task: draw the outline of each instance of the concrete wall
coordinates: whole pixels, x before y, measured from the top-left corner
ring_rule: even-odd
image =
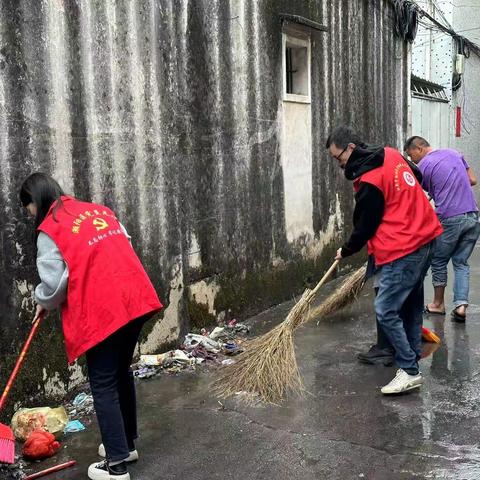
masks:
[[[462,152],[477,174],[480,174],[480,89],[480,58],[473,53],[469,58],[465,60],[465,70],[460,88],[454,94],[452,101],[452,125],[455,125],[455,108],[459,105],[462,109],[462,128],[460,137],[455,137],[452,128],[452,147]],[[480,46],[480,0],[469,1],[465,0],[455,1],[455,7],[453,11],[453,28]],[[480,192],[477,186],[474,190],[477,196],[477,201],[480,201]]]
[[[452,84],[454,45],[452,37],[431,26],[430,21],[425,24],[419,24],[416,38],[412,47],[412,74],[435,83],[444,87],[449,103],[442,103],[419,98],[412,98],[412,135],[418,135],[427,139],[434,148],[450,148],[452,141],[452,134],[454,130],[452,101]],[[419,0],[417,4],[444,25],[451,25],[453,16],[454,5],[451,1],[437,0]]]
[[[413,44],[412,53],[412,74],[435,83],[443,86],[449,101],[452,96],[452,72],[454,47],[454,43],[452,37],[440,31],[427,20],[424,24],[419,24],[416,38]],[[451,25],[454,5],[450,0],[420,0],[416,3],[438,21],[445,25]]]
[[[433,148],[446,148],[450,147],[451,131],[452,126],[451,121],[451,103],[439,102],[421,98],[412,97],[412,133],[426,138]]]
[[[456,45],[451,36],[420,25],[412,50],[412,73],[416,75],[444,86],[447,96],[450,100],[449,104],[440,104],[418,99],[412,99],[412,134],[425,136],[435,148],[454,148],[462,152],[476,172],[480,171],[480,160],[478,153],[480,146],[480,137],[478,133],[480,126],[480,58],[474,54],[465,60],[465,68],[460,89],[452,91],[452,80],[456,51]],[[445,25],[449,25],[454,30],[480,46],[480,0],[462,0],[453,3],[448,0],[421,0],[418,4]],[[461,107],[462,111],[461,136],[456,137],[456,107]],[[476,187],[477,200],[480,200],[480,190]]]
[[[337,0],[330,2],[303,0],[161,0],[130,1],[0,0],[0,221],[1,261],[0,284],[0,383],[5,379],[28,329],[33,309],[32,291],[36,282],[31,226],[16,197],[22,179],[38,168],[55,176],[67,191],[83,199],[103,202],[114,209],[133,237],[133,242],[166,306],[161,318],[149,323],[140,350],[155,351],[190,328],[225,317],[241,318],[286,299],[318,277],[332,258],[333,251],[349,232],[353,190],[323,149],[328,130],[342,122],[355,123],[367,140],[401,145],[407,128],[407,47],[393,36],[391,3],[383,0]],[[311,162],[296,169],[305,177],[306,193],[299,205],[286,192],[296,165],[281,146],[283,124],[282,89],[282,13],[298,14],[328,26],[328,33],[307,30],[311,43],[311,115],[305,150]],[[16,398],[28,405],[37,397],[63,394],[82,380],[82,363],[66,368],[59,319],[52,315],[42,326],[16,390]],[[286,216],[302,211],[311,216],[309,236],[287,235]]]

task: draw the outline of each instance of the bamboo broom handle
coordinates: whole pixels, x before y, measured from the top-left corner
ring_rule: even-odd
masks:
[[[29,335],[19,356],[16,363],[12,373],[9,378],[7,382],[6,386],[0,399],[0,411],[2,410],[5,404],[10,390],[24,361],[26,355],[31,343],[34,336],[39,326],[41,318],[37,319],[32,327]]]
[[[339,260],[335,260],[331,267],[329,269],[311,292],[312,296],[315,296],[316,294],[319,290],[324,284],[337,267],[340,261]]]

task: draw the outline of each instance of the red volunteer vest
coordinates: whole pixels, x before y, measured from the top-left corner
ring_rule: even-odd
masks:
[[[359,189],[361,183],[370,183],[382,191],[385,201],[385,208],[382,221],[374,236],[368,243],[368,252],[374,255],[376,264],[383,265],[409,254],[431,241],[442,233],[443,229],[433,209],[407,163],[397,150],[386,147],[383,166],[370,171],[358,178],[354,184],[355,190]]]
[[[69,269],[69,274],[67,298],[62,307],[62,322],[68,361],[72,362],[82,354],[102,341],[129,322],[148,313],[153,313],[161,309],[162,305],[141,263],[123,232],[113,212],[105,206],[80,201],[70,197],[62,196],[63,204],[55,213],[55,220],[52,213],[53,207],[38,229],[50,236],[58,247]]]

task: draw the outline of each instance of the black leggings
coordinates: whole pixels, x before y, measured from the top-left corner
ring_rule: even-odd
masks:
[[[134,380],[131,369],[131,365],[134,352],[141,330],[145,322],[152,315],[148,315],[132,321],[86,352],[89,379],[97,417],[103,443],[106,451],[107,459],[111,461],[119,461],[128,457],[129,451],[134,449],[134,441],[137,437],[136,398]]]

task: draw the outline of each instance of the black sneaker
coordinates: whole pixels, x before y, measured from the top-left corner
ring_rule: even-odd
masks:
[[[103,462],[91,464],[88,470],[88,475],[89,479],[94,480],[130,480],[130,476],[127,470],[126,464],[124,461],[118,464],[114,465],[109,465],[108,460],[101,461]]]
[[[359,362],[372,365],[381,364],[385,366],[392,366],[394,362],[394,352],[392,348],[381,349],[376,345],[372,345],[368,352],[364,353],[359,353],[357,356]]]

